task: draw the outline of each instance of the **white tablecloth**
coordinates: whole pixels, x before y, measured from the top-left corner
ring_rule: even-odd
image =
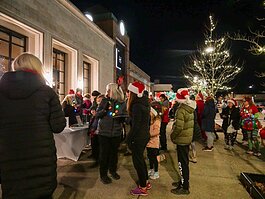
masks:
[[[72,128],[65,128],[63,132],[59,134],[54,134],[54,136],[57,152],[57,158],[67,158],[72,160],[77,161],[82,151],[86,145],[87,144],[88,134],[87,136],[88,128],[86,127],[76,127]]]

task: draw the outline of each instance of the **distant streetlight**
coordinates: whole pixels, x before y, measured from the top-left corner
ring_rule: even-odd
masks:
[[[214,48],[210,46],[211,47],[207,47],[205,50],[206,53],[212,53],[214,50]]]
[[[91,21],[93,21],[93,18],[91,14],[87,13],[84,15]]]
[[[253,85],[251,85],[250,84],[249,89],[252,89],[253,87]]]

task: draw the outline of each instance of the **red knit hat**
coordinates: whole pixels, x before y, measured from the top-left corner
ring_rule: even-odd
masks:
[[[128,87],[128,90],[134,93],[139,97],[142,97],[143,95],[144,90],[145,88],[144,84],[143,84],[139,82],[132,82],[134,83],[130,83]]]
[[[176,101],[180,103],[184,103],[189,101],[189,96],[190,98],[188,88],[180,88],[182,89],[178,89],[176,96]]]
[[[75,94],[74,90],[72,89],[70,89],[68,93],[69,94]]]

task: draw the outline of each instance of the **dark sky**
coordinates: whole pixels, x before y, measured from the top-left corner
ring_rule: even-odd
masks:
[[[231,33],[236,32],[248,33],[248,27],[254,30],[261,29],[261,25],[257,22],[256,17],[265,17],[265,10],[262,1],[256,0],[71,0],[79,9],[84,11],[92,5],[99,4],[111,11],[118,19],[125,22],[127,33],[130,38],[130,60],[151,76],[152,80],[159,79],[161,83],[171,83],[180,88],[186,84],[183,78],[182,68],[189,60],[190,53],[196,50],[204,41],[205,24],[207,24],[209,14],[212,14],[218,22],[216,34],[221,35],[227,32]],[[240,42],[230,42],[231,52],[236,62],[239,59],[242,64],[244,61],[244,69],[230,85],[233,86],[235,91],[242,92],[249,91],[248,86],[254,84],[254,91],[261,91],[265,89],[259,85],[263,80],[259,79],[255,76],[254,71],[265,71],[265,55],[256,57],[250,54],[246,49],[248,44]]]

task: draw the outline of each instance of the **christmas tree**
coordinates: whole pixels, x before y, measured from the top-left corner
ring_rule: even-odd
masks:
[[[216,23],[214,23],[213,17],[209,15],[209,20],[210,22],[205,35],[205,42],[191,58],[191,63],[184,69],[185,77],[190,83],[192,88],[196,90],[205,90],[208,94],[215,95],[217,91],[222,90],[227,90],[230,88],[224,85],[234,79],[234,77],[243,69],[236,64],[232,64],[231,58],[227,44],[227,37],[225,36],[219,38],[214,36],[214,32],[216,28]]]

